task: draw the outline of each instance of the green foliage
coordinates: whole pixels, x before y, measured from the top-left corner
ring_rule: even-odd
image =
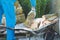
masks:
[[[40,17],[45,14],[48,14],[50,11],[50,0],[36,0],[36,4],[37,2],[36,7],[36,13],[37,13],[36,17]],[[23,8],[25,15],[26,17],[28,13],[31,9],[31,5],[29,1],[30,0],[19,0],[19,1]]]
[[[36,0],[37,2],[36,8],[37,16],[35,17],[40,17],[45,14],[48,14],[50,10],[50,5],[49,7],[50,3],[49,5],[50,1],[51,0]]]
[[[29,12],[31,8],[29,7],[31,7],[30,4],[29,0],[18,0],[21,5],[23,9],[23,13],[24,11],[26,18],[27,16],[27,15]]]

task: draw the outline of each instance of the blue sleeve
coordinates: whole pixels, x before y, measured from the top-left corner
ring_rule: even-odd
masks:
[[[16,2],[16,0],[11,0],[14,2]]]
[[[15,24],[16,24],[16,14],[15,14],[14,5],[12,3],[14,3],[16,0],[1,0],[0,2],[1,2],[1,4],[3,8],[2,9],[6,18],[6,26],[7,28],[15,28]],[[6,37],[6,40],[15,40],[15,34],[14,34],[14,30],[6,29],[7,32],[7,37]],[[2,13],[2,11],[0,10],[0,13]],[[0,21],[2,17],[0,16]],[[2,14],[0,14],[1,16]],[[1,9],[1,8],[0,8]]]
[[[36,7],[36,0],[30,0],[31,6]]]

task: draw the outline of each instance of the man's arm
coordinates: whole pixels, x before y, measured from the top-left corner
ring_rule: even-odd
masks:
[[[30,0],[31,5],[32,7],[36,7],[36,0]]]

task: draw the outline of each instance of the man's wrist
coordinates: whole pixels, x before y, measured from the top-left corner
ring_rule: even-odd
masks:
[[[32,7],[31,10],[35,11],[35,7]]]

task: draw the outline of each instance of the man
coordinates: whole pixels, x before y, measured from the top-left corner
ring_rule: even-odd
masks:
[[[14,28],[16,23],[16,16],[15,18],[16,14],[15,16],[14,4],[16,1],[17,0],[0,0],[0,24],[1,26],[1,21],[3,13],[4,13],[4,14],[6,18],[6,27],[9,28]],[[9,29],[5,29],[7,30],[7,36],[6,40],[15,40],[15,35],[14,37],[15,33],[14,35],[14,30]],[[33,9],[35,9],[35,6],[36,0],[30,0],[31,4]]]

